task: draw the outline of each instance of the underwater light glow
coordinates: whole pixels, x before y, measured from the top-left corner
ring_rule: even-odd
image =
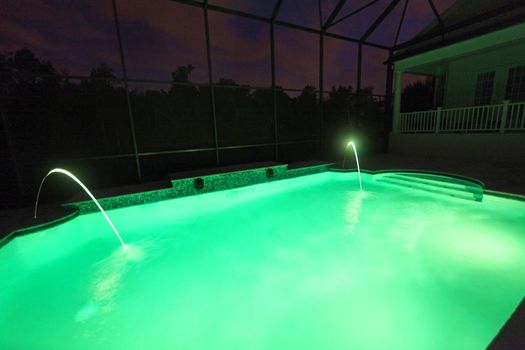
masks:
[[[115,238],[107,234],[107,225],[98,212],[78,216],[64,223],[15,238],[0,249],[0,349],[106,350],[179,349],[191,350],[214,349],[365,349],[442,350],[445,337],[447,350],[484,350],[523,299],[525,260],[525,202],[485,195],[483,201],[469,200],[379,181],[384,175],[361,174],[367,191],[357,191],[357,172],[326,172],[235,189],[184,197],[112,210],[111,216],[130,243],[129,250],[115,249]]]

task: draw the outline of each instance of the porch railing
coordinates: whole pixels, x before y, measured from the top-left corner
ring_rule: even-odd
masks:
[[[433,110],[414,112],[400,113],[399,122],[399,132],[404,133],[425,133],[488,132],[525,131],[525,102],[513,103],[506,101],[501,104],[444,109],[440,108]]]

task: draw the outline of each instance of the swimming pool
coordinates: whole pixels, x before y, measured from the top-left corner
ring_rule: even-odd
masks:
[[[14,239],[0,249],[0,349],[411,349],[485,349],[525,294],[525,234],[525,202],[491,196],[464,198],[426,191],[418,185],[426,181],[423,175],[409,188],[379,175],[363,174],[363,191],[359,192],[356,173],[325,173],[113,210],[107,212],[131,248],[123,250],[100,213],[82,215],[60,225]],[[453,191],[454,183],[445,182],[443,188]]]

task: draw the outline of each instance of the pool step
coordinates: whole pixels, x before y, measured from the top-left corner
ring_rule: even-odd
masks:
[[[465,199],[477,201],[482,201],[483,197],[483,188],[478,184],[464,180],[440,175],[424,174],[395,173],[393,174],[386,174],[377,178],[377,181],[419,190]]]
[[[410,181],[423,184],[433,185],[437,185],[444,188],[460,190],[464,190],[477,194],[483,195],[483,190],[482,185],[474,182],[463,179],[440,175],[434,174],[429,174],[417,173],[413,174],[409,173],[398,173],[390,175],[389,177],[405,181]]]

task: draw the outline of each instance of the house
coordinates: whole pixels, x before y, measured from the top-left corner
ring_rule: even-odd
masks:
[[[432,23],[408,42],[398,46],[392,58],[394,82],[393,124],[389,142],[389,152],[395,154],[453,157],[457,158],[525,162],[525,0],[458,0]],[[424,111],[401,113],[402,76],[407,73],[428,75],[434,77],[434,101],[432,109]]]

